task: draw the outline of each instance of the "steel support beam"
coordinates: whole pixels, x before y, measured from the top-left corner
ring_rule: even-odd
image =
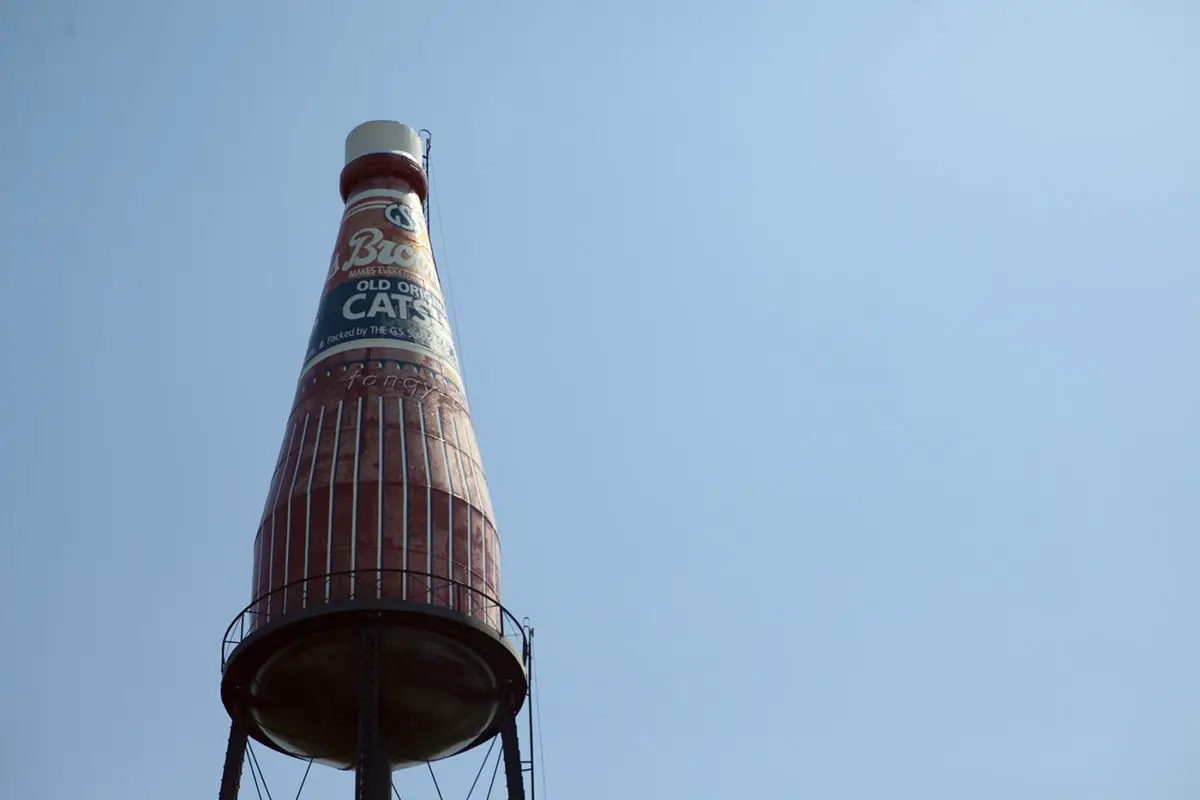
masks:
[[[248,742],[247,732],[234,720],[231,725],[227,748],[219,792],[218,800],[237,800]]]
[[[358,713],[358,755],[356,769],[356,800],[390,800],[391,780],[391,769],[383,750],[379,727],[381,633],[376,627],[367,627],[361,634],[360,697]]]
[[[520,754],[517,726],[517,719],[515,715],[506,715],[501,727],[500,732],[507,785],[508,800],[525,800],[522,762]]]

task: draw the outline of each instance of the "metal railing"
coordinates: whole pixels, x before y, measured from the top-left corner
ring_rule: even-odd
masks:
[[[353,603],[365,601],[406,601],[456,612],[489,626],[514,645],[521,654],[525,653],[525,632],[523,624],[495,598],[469,584],[433,573],[402,569],[361,569],[309,576],[275,588],[256,598],[239,613],[226,630],[222,645],[222,672],[234,649],[250,634],[273,621],[324,608],[333,611],[350,607]]]

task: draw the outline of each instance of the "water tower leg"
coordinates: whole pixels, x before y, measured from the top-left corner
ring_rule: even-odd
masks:
[[[360,702],[358,712],[358,756],[356,768],[356,800],[390,800],[391,778],[390,766],[382,750],[379,734],[379,708],[380,658],[381,636],[378,628],[365,628],[361,636],[360,691]]]
[[[237,800],[248,741],[247,732],[234,720],[231,725],[220,787],[218,800]]]
[[[525,800],[522,765],[517,728],[517,719],[515,715],[506,716],[501,726],[500,732],[507,784],[508,800]]]

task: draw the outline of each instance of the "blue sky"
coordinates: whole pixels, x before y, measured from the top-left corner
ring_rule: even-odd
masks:
[[[0,271],[2,532],[0,599],[8,648],[0,666],[0,796],[214,799],[228,722],[217,695],[220,633],[249,597],[251,547],[340,214],[337,181],[345,133],[364,119],[394,118],[434,131],[435,230],[504,548],[505,604],[537,621],[547,799],[801,797],[829,800],[1180,800],[1200,796],[1199,380],[1193,349],[1200,332],[1200,113],[1196,108],[1200,9],[1194,3],[922,0],[918,2],[99,3],[17,0],[0,7]],[[294,762],[264,759],[275,797],[292,796],[301,775]],[[351,797],[349,776],[317,770],[306,796]],[[440,771],[448,797],[462,796],[478,761],[472,755]],[[404,798],[435,797],[426,775],[398,775]]]

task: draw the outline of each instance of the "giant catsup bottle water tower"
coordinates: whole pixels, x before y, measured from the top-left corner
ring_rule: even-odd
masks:
[[[423,210],[428,191],[425,141],[410,127],[380,120],[357,126],[348,136],[340,189],[345,208],[255,543],[252,602],[228,629],[223,655],[222,700],[233,721],[220,800],[236,797],[247,737],[286,754],[356,771],[359,800],[382,800],[390,795],[392,770],[452,756],[498,735],[503,740],[510,795],[522,791],[515,719],[528,691],[526,630],[500,605],[500,545]]]

